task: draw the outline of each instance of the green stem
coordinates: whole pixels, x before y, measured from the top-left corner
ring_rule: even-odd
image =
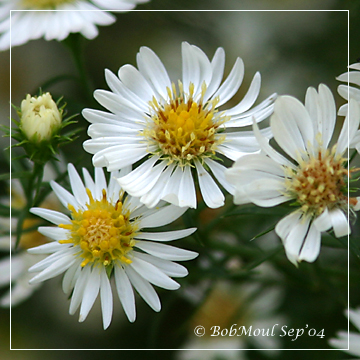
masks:
[[[78,72],[79,78],[83,91],[85,98],[91,100],[93,99],[92,95],[92,91],[93,87],[87,75],[85,63],[85,59],[83,55],[84,45],[84,40],[83,36],[77,33],[69,35],[63,42],[70,52],[71,52],[74,63]]]
[[[356,149],[351,155],[349,160],[348,163],[348,164],[352,164],[351,163],[355,157],[357,153]]]

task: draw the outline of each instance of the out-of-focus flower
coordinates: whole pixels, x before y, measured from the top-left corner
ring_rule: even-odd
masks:
[[[337,338],[333,338],[328,341],[330,345],[336,348],[343,349],[347,349],[349,345],[349,350],[343,350],[351,355],[360,356],[360,308],[356,309],[350,309],[349,313],[346,309],[345,315],[349,318],[351,323],[355,326],[358,331],[358,333],[352,331],[348,333],[347,331],[339,331],[337,334]]]
[[[352,84],[356,86],[346,85],[342,84],[338,86],[338,93],[345,99],[349,101],[349,98],[353,98],[360,103],[360,63],[356,63],[349,66],[350,70],[351,68],[357,71],[351,71],[344,73],[337,77],[337,80],[344,82],[348,82]],[[360,154],[360,130],[357,130],[356,134],[352,138],[350,145],[352,148],[356,148]],[[339,110],[339,115],[346,115],[348,104],[344,104],[346,105],[341,106]]]
[[[152,50],[143,46],[137,56],[138,69],[130,65],[120,67],[117,78],[109,69],[105,71],[107,83],[112,91],[96,90],[94,94],[96,100],[110,112],[87,109],[83,110],[83,115],[91,124],[87,133],[92,139],[84,142],[84,149],[93,155],[93,164],[97,167],[106,167],[109,172],[135,163],[142,158],[146,160],[129,174],[118,180],[122,187],[130,194],[137,197],[149,207],[154,207],[161,199],[182,207],[197,207],[197,201],[192,169],[196,172],[202,196],[208,207],[215,208],[224,205],[224,195],[210,174],[229,192],[233,194],[233,187],[224,178],[225,167],[218,162],[217,154],[222,154],[233,161],[247,153],[252,153],[260,150],[252,131],[232,131],[236,128],[240,128],[252,124],[253,118],[259,123],[272,113],[275,94],[251,109],[257,98],[260,90],[260,74],[256,73],[246,95],[236,106],[223,111],[218,108],[230,100],[238,90],[242,82],[244,74],[243,61],[238,57],[230,74],[220,86],[224,72],[225,56],[223,48],[218,48],[211,62],[203,51],[197,47],[184,42],[182,46],[182,80],[175,83],[171,81],[162,62]],[[269,128],[263,133],[270,137]]]
[[[31,285],[29,283],[31,276],[28,271],[29,267],[35,264],[44,258],[44,255],[32,255],[27,253],[27,249],[46,243],[47,239],[33,228],[40,223],[38,219],[26,219],[23,224],[23,233],[20,239],[18,248],[15,250],[16,237],[17,219],[13,218],[0,218],[0,251],[6,255],[0,261],[0,287],[8,286],[12,283],[11,293],[10,297],[10,290],[3,295],[0,299],[0,306],[6,307],[15,306],[24,301],[32,295],[34,291],[38,289],[41,284]],[[19,183],[17,180],[13,180],[12,185],[11,204],[14,209],[22,209],[25,205],[25,198]],[[8,204],[9,197],[1,199],[1,204]],[[13,251],[10,261],[10,251]],[[11,228],[11,238],[9,236]],[[10,274],[10,267],[11,269],[11,277]]]
[[[49,141],[54,133],[58,131],[62,120],[62,116],[56,104],[53,100],[50,93],[45,93],[37,97],[32,97],[28,94],[21,104],[21,114],[20,127],[28,139],[33,142],[40,142],[44,140]]]
[[[139,199],[130,196],[124,197],[124,193],[116,180],[119,172],[112,172],[108,186],[102,168],[95,168],[95,183],[86,170],[83,170],[85,186],[73,165],[69,164],[68,171],[73,195],[55,182],[51,182],[52,188],[59,199],[71,212],[70,218],[62,213],[40,208],[32,208],[31,212],[59,226],[56,227],[42,227],[38,229],[40,233],[54,240],[48,244],[30,249],[29,252],[35,254],[52,254],[28,270],[32,272],[40,272],[29,282],[35,284],[64,273],[63,289],[66,294],[72,293],[70,308],[70,314],[74,314],[80,306],[79,322],[85,320],[100,291],[104,330],[110,325],[113,309],[112,291],[109,278],[114,274],[116,290],[129,321],[135,321],[135,305],[133,286],[154,311],[160,311],[161,307],[159,297],[151,284],[171,290],[177,289],[180,285],[170,277],[184,277],[188,273],[185,267],[171,261],[174,260],[189,260],[196,257],[197,253],[158,243],[182,238],[193,233],[196,228],[166,232],[142,232],[142,228],[153,228],[171,223],[185,212],[187,208],[180,208],[174,205],[162,204],[155,209],[150,210],[140,203]]]
[[[5,50],[13,46],[23,45],[31,40],[44,37],[47,40],[63,40],[71,33],[80,33],[85,37],[89,39],[95,38],[98,34],[97,25],[110,25],[116,21],[116,17],[106,10],[128,11],[134,8],[137,4],[146,2],[150,0],[113,0],[109,1],[105,0],[1,0],[0,5],[0,50]],[[10,10],[13,10],[10,19]]]
[[[236,161],[232,168],[227,171],[227,178],[236,188],[234,199],[235,204],[253,203],[259,206],[271,207],[291,200],[296,209],[276,224],[275,230],[282,240],[288,259],[296,265],[303,260],[310,262],[316,261],[320,251],[321,232],[333,229],[336,237],[341,237],[350,233],[347,215],[349,206],[351,212],[360,210],[359,198],[347,197],[348,178],[355,169],[348,169],[345,156],[349,146],[348,135],[350,143],[359,125],[360,115],[360,105],[354,100],[350,100],[348,113],[336,144],[329,148],[329,144],[334,132],[336,117],[335,101],[329,89],[324,85],[320,85],[318,92],[313,88],[309,88],[306,95],[305,106],[292,96],[282,96],[276,99],[274,113],[269,123],[275,140],[291,160],[274,150],[269,144],[269,140],[261,135],[255,122],[254,130],[263,153],[245,156]]]
[[[195,350],[179,351],[177,355],[177,360],[220,359],[247,359],[245,353],[239,349],[253,348],[260,349],[281,349],[281,344],[279,335],[281,326],[286,323],[284,316],[277,314],[277,310],[282,300],[283,293],[280,287],[265,288],[258,284],[251,283],[236,284],[222,280],[211,284],[211,291],[198,308],[190,323],[188,340],[182,348]],[[264,264],[259,267],[259,277],[268,278],[279,275],[271,268]],[[226,351],[198,351],[194,349],[229,349]],[[265,353],[270,357],[278,355],[276,351]],[[186,290],[186,296],[193,300],[193,296],[189,295],[190,288]],[[228,336],[232,325],[234,336]],[[196,328],[200,326],[204,327],[196,334]],[[227,328],[227,336],[221,336],[221,331],[225,332]],[[248,335],[242,333],[242,329],[246,330]],[[192,290],[197,291],[198,287]]]

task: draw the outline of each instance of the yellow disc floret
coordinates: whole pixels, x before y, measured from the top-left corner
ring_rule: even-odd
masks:
[[[158,103],[154,97],[150,103],[151,121],[144,132],[144,136],[157,145],[159,154],[171,162],[178,162],[180,166],[186,165],[196,159],[213,156],[214,155],[218,145],[224,141],[225,137],[219,134],[220,126],[230,118],[216,111],[216,106],[219,100],[218,97],[204,104],[203,101],[207,86],[203,83],[201,94],[197,100],[194,99],[194,85],[191,83],[189,87],[189,93],[185,95],[183,89],[183,85],[179,81],[179,95],[177,92],[175,85],[172,83],[172,90],[167,89],[169,99],[167,103],[163,104]]]
[[[289,169],[288,172],[290,176],[286,181],[288,189],[288,193],[292,198],[296,198],[297,202],[301,207],[301,211],[305,214],[309,214],[312,216],[318,216],[326,209],[340,208],[347,209],[348,199],[344,191],[346,188],[346,180],[350,173],[345,166],[347,160],[340,155],[336,155],[336,144],[331,150],[327,149],[323,154],[320,150],[316,156],[312,156],[306,161],[301,161],[298,170],[295,172]]]
[[[86,210],[76,210],[70,203],[68,206],[71,212],[72,224],[60,224],[59,227],[70,230],[70,234],[69,239],[60,241],[60,243],[72,243],[80,249],[78,255],[84,259],[81,265],[83,267],[89,263],[101,264],[105,266],[111,265],[113,261],[118,260],[125,264],[132,263],[127,254],[135,244],[134,236],[136,235],[137,227],[135,222],[129,220],[130,212],[124,208],[122,201],[122,193],[115,206],[107,200],[106,191],[103,189],[103,196],[101,200],[94,200],[89,189],[86,189],[89,199]]]
[[[75,1],[73,0],[22,0],[22,2],[23,6],[27,9],[40,9],[38,10],[47,9],[56,9],[59,5],[67,3],[72,3]]]

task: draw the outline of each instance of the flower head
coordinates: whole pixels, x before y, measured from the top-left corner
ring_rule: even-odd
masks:
[[[54,40],[62,41],[71,33],[80,33],[85,37],[89,39],[95,38],[98,34],[97,25],[109,25],[115,22],[116,18],[109,12],[108,12],[104,1],[100,0],[3,0],[0,4],[0,50],[5,50],[13,46],[22,45],[33,39],[37,39],[43,37],[47,40]],[[139,3],[143,3],[150,0],[111,0],[111,10],[127,11],[133,9]],[[10,22],[10,10],[13,10],[12,15]]]
[[[266,208],[290,201],[297,209],[285,217],[276,225],[275,230],[282,240],[289,260],[295,264],[303,260],[313,262],[318,256],[320,249],[321,232],[333,228],[336,237],[340,237],[350,233],[347,216],[348,206],[352,212],[360,209],[360,198],[348,198],[348,179],[355,170],[347,167],[348,134],[351,141],[359,125],[360,107],[356,101],[351,100],[348,113],[339,137],[333,146],[329,145],[334,131],[336,119],[336,111],[334,99],[329,89],[324,85],[320,85],[318,92],[313,88],[309,88],[306,95],[305,106],[292,96],[282,96],[276,99],[274,113],[269,123],[275,140],[290,159],[277,152],[269,145],[268,140],[259,133],[255,122],[254,129],[263,153],[243,157],[234,163],[233,168],[227,170],[227,179],[237,187],[233,198],[236,204],[252,203]]]
[[[360,63],[356,63],[349,66],[349,68],[356,71],[351,71],[341,74],[336,80],[353,84],[352,86],[342,84],[338,86],[338,93],[345,99],[349,101],[349,97],[350,98],[354,99],[360,103]],[[358,153],[360,153],[360,130],[357,131],[350,144],[350,146],[357,149]],[[348,107],[348,103],[344,105],[339,108],[339,115],[346,115]]]
[[[20,125],[25,135],[29,140],[34,142],[49,141],[54,133],[58,131],[62,120],[62,116],[56,104],[53,100],[50,93],[45,93],[37,97],[32,97],[28,94],[21,104],[21,118]]]
[[[220,86],[224,72],[225,54],[223,48],[218,48],[211,62],[200,48],[184,42],[182,46],[182,62],[183,72],[182,79],[172,83],[164,66],[154,52],[143,46],[137,56],[138,69],[126,64],[120,68],[117,77],[107,69],[105,73],[107,82],[112,92],[97,89],[94,95],[97,101],[111,112],[88,109],[83,110],[83,115],[91,124],[88,133],[91,139],[84,143],[85,150],[93,154],[93,164],[98,167],[107,167],[108,171],[116,170],[144,159],[143,163],[129,174],[118,180],[122,187],[129,193],[140,198],[141,202],[153,208],[161,199],[182,207],[187,206],[195,208],[197,204],[193,175],[196,172],[204,201],[209,207],[216,208],[224,205],[224,196],[209,172],[213,174],[217,181],[232,194],[234,188],[224,178],[225,167],[217,162],[219,154],[234,160],[247,153],[259,151],[252,131],[232,131],[236,128],[251,125],[254,117],[259,123],[272,113],[274,94],[256,107],[250,109],[256,100],[260,90],[260,74],[256,73],[248,91],[244,98],[235,107],[222,111],[218,109],[235,95],[242,82],[245,67],[239,57],[227,78]],[[265,133],[270,136],[270,132],[266,128]]]
[[[111,178],[107,186],[103,170],[98,167],[95,171],[95,182],[87,171],[83,169],[85,185],[71,163],[68,168],[73,195],[53,181],[51,186],[61,202],[70,210],[70,217],[61,213],[40,208],[32,208],[31,212],[57,225],[57,227],[40,227],[39,232],[53,239],[51,243],[29,250],[29,252],[39,254],[51,254],[45,260],[30,268],[30,272],[41,272],[32,279],[30,283],[38,283],[64,273],[63,289],[68,295],[73,290],[70,307],[70,314],[74,314],[81,304],[79,321],[85,320],[99,292],[102,305],[103,322],[105,330],[109,325],[112,317],[112,292],[109,278],[114,277],[117,292],[126,314],[131,322],[135,321],[135,303],[133,287],[156,312],[161,310],[160,300],[150,283],[171,290],[177,289],[180,285],[170,278],[187,276],[187,269],[171,260],[189,260],[196,257],[197,253],[176,248],[172,246],[157,243],[156,241],[170,241],[190,235],[195,229],[190,229],[158,233],[154,232],[143,232],[142,228],[151,228],[168,224],[184,213],[186,209],[166,204],[162,204],[154,210],[150,210],[141,204],[137,198],[126,196],[115,179],[119,174],[115,172],[111,173]]]
[[[359,333],[354,332],[340,331],[337,334],[337,338],[333,338],[329,340],[329,344],[335,348],[344,349],[349,348],[349,350],[343,350],[352,355],[360,357],[360,308],[355,309],[351,309],[345,312],[346,315],[349,319],[351,323],[355,326]]]

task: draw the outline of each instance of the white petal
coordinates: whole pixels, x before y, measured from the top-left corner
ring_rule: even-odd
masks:
[[[160,95],[165,99],[168,97],[167,92],[167,88],[171,89],[171,82],[168,75],[166,70],[163,64],[158,57],[152,50],[147,47],[141,47],[139,52],[137,56],[137,62],[139,70],[152,85]]]
[[[212,178],[206,171],[199,161],[196,159],[195,164],[198,176],[199,185],[204,201],[208,207],[213,208],[217,208],[223,206],[225,198],[223,194],[215,182]]]
[[[328,212],[331,219],[332,226],[336,237],[341,237],[350,234],[351,232],[347,217],[342,210],[338,209],[335,209]]]
[[[322,214],[317,217],[313,222],[313,224],[317,229],[318,231],[323,232],[327,231],[328,230],[332,227],[331,217],[330,216],[327,208],[326,207]]]
[[[204,98],[204,102],[206,102],[213,94],[218,88],[221,82],[223,76],[225,63],[225,53],[224,49],[220,47],[216,51],[214,55],[212,61],[211,59],[212,76],[210,84],[208,84],[206,92]]]
[[[309,218],[305,218],[303,217],[291,228],[286,238],[282,239],[285,247],[286,254],[289,260],[295,265],[300,261],[300,252],[305,240],[306,236],[308,232],[310,220]]]
[[[96,267],[92,269],[92,270],[89,276],[86,287],[85,287],[81,304],[80,312],[79,317],[79,322],[83,322],[86,318],[94,303],[98,295],[100,286],[100,269]]]
[[[169,224],[180,217],[188,209],[184,207],[180,207],[173,205],[165,206],[148,216],[144,216],[144,217],[140,219],[140,225],[139,223],[140,228],[148,228],[157,227]]]
[[[95,194],[93,194],[93,197],[98,200],[101,200],[103,197],[103,190],[106,190],[107,188],[107,184],[104,172],[102,168],[95,168]]]
[[[220,87],[213,96],[213,98],[219,96],[220,100],[216,107],[218,107],[224,104],[235,95],[239,88],[242,82],[244,75],[244,64],[241,58],[237,58],[235,63],[230,73],[226,79]]]
[[[80,207],[79,203],[77,201],[73,195],[71,194],[61,186],[55,182],[50,180],[50,184],[53,190],[60,201],[63,205],[67,208],[70,203],[75,209],[79,209]]]
[[[179,289],[180,285],[165,274],[155,266],[141,259],[136,257],[134,252],[134,256],[132,259],[132,263],[128,266],[133,268],[138,274],[146,280],[155,285],[169,290],[174,290]]]
[[[151,100],[154,95],[156,95],[145,78],[136,68],[128,64],[121,67],[118,74],[120,79],[128,89],[134,93],[140,98],[142,102],[146,103]]]
[[[271,129],[277,142],[285,152],[297,161],[300,157],[305,159],[308,157],[307,153],[312,149],[308,146],[314,143],[314,135],[313,124],[307,111],[303,104],[295,98],[290,96],[280,96],[275,102],[274,112],[270,120]]]
[[[138,248],[154,256],[167,260],[179,261],[184,260],[191,260],[197,257],[198,253],[191,251],[178,248],[173,246],[162,244],[155,243],[144,241],[137,241],[135,245]]]
[[[54,241],[46,244],[31,248],[26,251],[31,254],[49,254],[60,250],[63,246],[64,245],[57,243],[59,242]]]
[[[78,173],[73,165],[74,164],[68,164],[68,173],[72,190],[73,193],[78,203],[84,208],[87,201],[88,201],[88,197],[86,193],[84,185]]]
[[[259,94],[261,85],[261,76],[259,72],[257,72],[254,76],[254,77],[246,95],[243,98],[237,105],[230,109],[226,110],[226,115],[230,115],[230,116],[243,113],[244,112],[248,110],[255,102]]]
[[[188,273],[187,269],[183,266],[173,262],[155,257],[154,256],[142,253],[136,253],[136,257],[145,260],[145,261],[154,265],[162,271],[169,276],[176,277],[184,277],[189,274]]]
[[[55,277],[60,274],[66,271],[69,267],[75,263],[76,259],[72,254],[69,255],[65,255],[56,261],[51,265],[30,280],[30,283],[34,284]]]
[[[192,234],[196,231],[196,228],[188,228],[190,229],[185,229],[181,230],[164,232],[158,232],[150,233],[142,232],[137,235],[136,235],[135,239],[153,240],[158,241],[169,241],[178,239],[186,237]]]
[[[89,189],[92,194],[95,194],[95,184],[93,179],[86,168],[82,168],[85,185],[86,188]]]
[[[215,177],[218,181],[230,194],[234,194],[235,189],[234,185],[230,184],[225,177],[225,175],[226,167],[208,158],[205,158],[205,162],[209,167]]]
[[[62,213],[53,210],[42,208],[35,208],[35,207],[30,209],[30,212],[35,215],[39,216],[48,221],[56,225],[63,224],[71,224],[71,221],[68,216],[67,216]]]
[[[300,252],[299,259],[301,261],[303,260],[309,262],[314,262],[317,258],[320,252],[321,238],[321,232],[314,225],[314,223],[312,223],[306,236],[304,242]]]
[[[285,202],[289,200],[289,197],[285,196],[286,191],[286,187],[284,181],[276,179],[269,178],[265,180],[261,179],[252,181],[251,183],[243,187],[243,189],[247,195],[248,199],[255,204],[262,207],[271,207]]]
[[[80,274],[77,279],[74,288],[71,299],[69,310],[70,315],[73,315],[77,310],[83,298],[84,291],[88,283],[89,278],[91,273],[91,269],[90,266],[84,266],[86,267],[82,268]]]
[[[149,192],[143,195],[140,199],[140,201],[146,205],[147,207],[152,208],[156,206],[162,198],[164,195],[165,190],[166,192],[166,186],[168,183],[174,168],[175,168],[175,164],[173,163],[168,166],[162,173],[158,180]]]
[[[103,150],[94,155],[93,160],[94,166],[99,167],[106,167],[109,172],[120,169],[133,164],[137,161],[141,159],[148,154],[148,150],[152,152],[152,148],[149,148],[147,144],[133,144],[131,148],[129,148],[129,145],[122,145],[114,146],[108,149]]]
[[[323,84],[319,84],[319,99],[321,114],[318,118],[318,128],[322,134],[323,144],[324,147],[327,148],[333,134],[334,129],[336,120],[336,107],[334,98],[329,88]]]
[[[339,136],[336,150],[336,154],[343,154],[346,149],[350,147],[348,143],[351,143],[353,137],[355,136],[359,126],[360,116],[360,106],[358,102],[352,99],[350,99],[349,103],[348,112],[345,119],[344,123]]]
[[[139,294],[148,304],[154,311],[159,312],[161,308],[161,304],[158,296],[156,292],[150,284],[139,275],[130,267],[127,266],[125,271],[130,280],[130,281],[135,288]]]
[[[209,60],[203,51],[197,47],[193,45],[188,44],[187,42],[182,42],[182,66],[183,82],[184,90],[186,93],[189,89],[190,82],[194,85],[194,94],[195,98],[201,89],[201,85],[205,82],[206,85],[210,83],[212,75],[212,70],[211,65]]]
[[[258,126],[256,122],[254,120],[253,124],[253,128],[254,134],[261,148],[264,152],[267,155],[274,161],[280,164],[280,165],[284,165],[293,169],[295,169],[295,165],[292,163],[286,158],[281,154],[272,148],[269,143],[269,139],[264,137],[260,131]]]
[[[130,322],[134,322],[136,318],[136,314],[135,303],[134,293],[130,282],[128,277],[124,271],[121,266],[114,266],[115,276],[115,282],[118,295],[121,302],[124,310]]]
[[[76,280],[80,274],[81,269],[80,262],[78,262],[73,265],[65,272],[62,283],[62,288],[65,294],[69,294],[75,285]]]
[[[100,278],[100,292],[101,306],[104,330],[106,330],[109,326],[111,322],[112,315],[113,309],[113,302],[111,288],[109,279],[104,268],[101,269]]]

